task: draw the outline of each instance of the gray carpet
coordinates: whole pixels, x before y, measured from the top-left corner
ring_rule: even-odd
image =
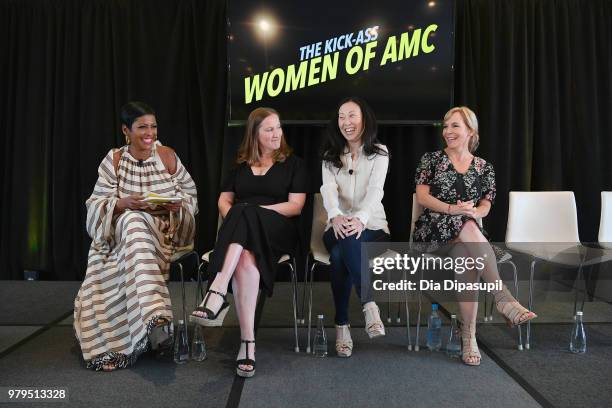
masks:
[[[515,350],[513,333],[503,326],[491,325],[480,325],[478,329],[479,340],[492,350],[502,361],[519,375],[556,407],[574,407],[578,406],[597,407],[610,407],[612,403],[612,342],[612,324],[590,324],[586,325],[587,343],[587,353],[580,355],[569,353],[569,341],[572,324],[532,324],[531,350],[520,352]]]
[[[54,321],[69,311],[73,309],[74,299],[80,286],[80,282],[21,281],[3,281],[0,285],[0,296],[2,300],[0,308],[0,325],[26,324],[31,325],[45,325]]]
[[[355,355],[349,359],[333,358],[333,305],[329,283],[315,283],[313,314],[324,313],[328,329],[330,357],[322,360],[293,350],[291,291],[290,283],[277,283],[274,297],[266,299],[257,340],[257,376],[245,382],[240,401],[241,406],[335,406],[343,401],[352,406],[497,406],[539,406],[520,384],[538,393],[556,406],[610,406],[612,387],[607,379],[612,375],[612,325],[591,323],[587,326],[588,350],[586,355],[576,356],[566,352],[570,326],[557,323],[566,321],[571,307],[571,292],[559,287],[550,292],[551,284],[537,286],[539,324],[534,325],[531,351],[516,352],[516,331],[494,324],[479,324],[479,336],[483,345],[491,349],[493,359],[484,354],[481,368],[468,367],[439,353],[406,351],[405,327],[394,327],[397,305],[392,305],[393,324],[388,326],[387,338],[370,341],[363,331],[363,315],[356,295],[351,300],[350,315],[355,343]],[[44,386],[69,388],[71,406],[112,406],[123,405],[152,407],[225,406],[234,383],[234,365],[239,339],[235,310],[233,306],[223,329],[206,329],[205,335],[209,350],[209,359],[201,363],[192,362],[179,366],[143,356],[133,368],[112,373],[96,373],[85,369],[73,333],[71,316],[33,338],[0,359],[0,386]],[[45,324],[55,321],[71,309],[80,282],[7,282],[0,287],[0,294],[6,299],[0,319],[0,352],[30,335]],[[611,321],[611,305],[600,301],[586,304],[585,315],[590,322]],[[172,281],[170,288],[175,315],[179,317],[181,300],[180,285]],[[191,310],[195,302],[195,284],[189,283],[187,294],[187,311]],[[430,310],[430,303],[424,298],[422,321],[424,325]],[[416,304],[411,303],[412,336],[415,335]],[[302,326],[299,332],[301,348],[305,350],[306,330]],[[381,302],[381,312],[385,321],[387,305]],[[422,328],[421,345],[425,342],[425,327]],[[403,306],[400,326],[406,321]],[[502,369],[509,366],[511,376]],[[457,305],[444,304],[449,310]],[[342,387],[334,386],[342,378]]]
[[[322,407],[341,406],[376,407],[455,407],[459,406],[482,407],[539,407],[538,403],[491,360],[484,356],[481,366],[477,368],[465,366],[457,360],[450,359],[442,352],[407,352],[404,345],[404,332],[399,328],[391,328],[385,338],[369,340],[363,329],[353,329],[354,355],[348,359],[335,358],[333,342],[329,343],[330,357],[322,359],[304,354],[295,354],[278,344],[291,336],[289,330],[259,329],[257,337],[257,373],[255,377],[245,382],[240,407]],[[333,329],[327,329],[328,338],[333,339],[335,335]]]
[[[43,326],[0,326],[0,354],[15,344],[26,338],[41,328]]]
[[[143,356],[133,368],[109,373],[91,371],[84,368],[77,344],[70,327],[54,327],[14,351],[0,360],[0,386],[45,387],[55,387],[68,388],[70,402],[70,406],[107,407],[125,406],[142,407],[192,407],[196,406],[211,407],[225,406],[234,379],[233,362],[238,345],[238,334],[234,329],[212,330],[206,333],[209,349],[209,358],[203,362],[190,362],[184,365],[177,365],[171,362],[158,361],[149,356]],[[35,406],[46,406],[37,402]],[[59,406],[56,402],[48,406]]]

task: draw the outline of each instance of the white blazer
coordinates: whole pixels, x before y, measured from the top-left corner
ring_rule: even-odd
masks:
[[[331,227],[331,219],[338,215],[355,216],[364,224],[365,228],[372,230],[383,230],[390,234],[382,201],[384,194],[383,190],[389,163],[389,156],[376,155],[366,157],[363,153],[363,146],[361,146],[357,159],[353,162],[350,151],[346,151],[341,157],[343,166],[340,170],[335,167],[329,167],[329,162],[322,161],[322,180],[323,184],[320,189],[328,218],[326,230]],[[386,145],[378,144],[377,146],[387,152]]]

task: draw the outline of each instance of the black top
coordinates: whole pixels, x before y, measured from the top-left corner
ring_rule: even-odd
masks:
[[[252,170],[248,164],[244,163],[234,166],[222,183],[222,192],[235,192],[234,204],[247,202],[252,204],[267,205],[274,204],[287,201],[289,193],[307,193],[306,173],[303,160],[291,154],[284,162],[275,162],[272,166],[264,175],[258,176],[254,175]]]

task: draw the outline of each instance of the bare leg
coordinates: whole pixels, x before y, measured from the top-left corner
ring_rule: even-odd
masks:
[[[472,329],[475,328],[478,308],[478,299],[476,291],[457,293],[457,297],[462,323],[462,340],[465,344],[470,343],[470,350],[473,352],[468,352],[467,345],[464,351],[462,359],[467,365],[479,365],[480,359],[475,339],[473,336]],[[456,272],[455,277],[458,281],[468,283],[477,282],[479,278],[479,273],[473,269],[467,269],[461,273]],[[463,257],[463,258],[471,256],[466,247],[463,243],[459,242],[453,246],[450,255],[454,258]]]
[[[211,289],[221,293],[226,293],[230,281],[235,271],[244,249],[240,244],[232,243],[228,247],[222,269],[219,273],[217,273],[209,289]],[[223,299],[219,296],[213,294],[208,301],[207,306],[211,311],[217,311],[223,303]],[[204,312],[194,311],[193,314],[197,316],[204,317],[208,315]]]
[[[259,287],[260,275],[256,265],[255,258],[251,252],[247,250],[243,250],[233,276],[232,285],[235,304],[240,326],[241,338],[245,340],[254,340],[254,321]],[[246,347],[249,347],[249,358],[254,360],[255,350],[255,343],[241,343],[237,359],[242,359],[246,358]],[[252,365],[240,365],[239,368],[249,371],[252,369]]]
[[[474,245],[467,245],[466,248],[473,258],[483,257],[485,266],[481,273],[483,280],[488,283],[494,283],[501,280],[498,270],[495,254],[491,246],[474,221],[468,221],[464,225],[458,237],[458,241],[462,243],[471,243]],[[495,297],[498,310],[513,324],[519,324],[536,317],[535,313],[529,311],[520,305],[504,286],[502,291],[492,292]]]

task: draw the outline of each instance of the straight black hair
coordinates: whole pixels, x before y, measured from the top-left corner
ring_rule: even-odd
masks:
[[[379,141],[377,137],[377,122],[373,111],[367,103],[362,98],[351,96],[340,101],[327,127],[326,136],[323,146],[322,153],[322,159],[331,169],[331,166],[341,169],[342,165],[341,157],[345,152],[347,146],[347,142],[340,130],[338,123],[338,116],[339,108],[344,104],[348,102],[353,102],[357,104],[361,110],[363,125],[363,129],[361,137],[363,144],[363,150],[367,158],[376,154],[387,156],[388,153],[377,145]]]

